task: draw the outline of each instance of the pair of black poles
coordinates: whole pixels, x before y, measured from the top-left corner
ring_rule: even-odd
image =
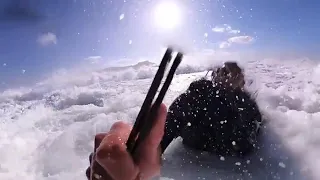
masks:
[[[156,119],[157,113],[161,104],[170,85],[174,76],[176,70],[181,62],[183,57],[183,53],[178,52],[175,58],[169,71],[165,81],[155,101],[154,100],[156,94],[162,81],[162,80],[172,58],[173,50],[170,46],[166,51],[164,55],[157,71],[147,94],[140,110],[138,114],[135,122],[128,139],[126,143],[128,152],[133,155],[138,147],[145,139],[149,134],[153,126]],[[94,152],[91,157],[90,166],[90,180],[113,180],[108,174],[94,159],[96,151],[99,145],[95,140],[94,145]]]

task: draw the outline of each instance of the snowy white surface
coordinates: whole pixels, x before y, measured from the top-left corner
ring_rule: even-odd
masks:
[[[95,70],[89,71],[77,70],[61,72],[29,89],[25,88],[8,90],[0,94],[0,179],[7,180],[23,179],[28,180],[78,180],[85,179],[85,170],[88,165],[88,154],[92,151],[93,138],[96,133],[108,131],[111,125],[118,120],[133,122],[142,103],[156,68],[149,64],[142,64],[133,67]],[[320,154],[316,152],[320,149],[320,67],[317,63],[306,60],[285,61],[265,60],[263,61],[239,62],[245,69],[248,79],[253,79],[254,83],[248,88],[253,91],[258,90],[258,103],[267,120],[262,146],[257,154],[242,160],[211,156],[205,153],[193,152],[182,147],[178,138],[165,153],[165,158],[162,176],[178,180],[197,179],[279,179],[287,180],[302,179],[320,180]],[[192,73],[195,69],[190,66],[180,69],[174,80],[165,99],[165,103],[169,106],[173,99],[186,89],[191,81],[202,76],[206,72]]]

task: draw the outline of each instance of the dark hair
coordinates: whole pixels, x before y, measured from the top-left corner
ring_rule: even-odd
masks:
[[[225,62],[224,65],[223,69],[227,70],[229,74],[230,73],[235,74],[240,74],[242,73],[242,69],[240,68],[236,62]]]
[[[225,62],[223,66],[222,67],[218,67],[216,71],[212,73],[212,80],[216,83],[224,84],[227,82],[228,82],[227,84],[235,88],[243,88],[244,84],[245,84],[244,79],[244,75],[242,70],[238,65],[236,62],[228,61],[230,62]]]

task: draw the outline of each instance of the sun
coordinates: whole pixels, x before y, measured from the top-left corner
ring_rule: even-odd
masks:
[[[154,22],[157,27],[163,29],[172,29],[176,28],[179,24],[181,20],[181,10],[176,3],[175,3],[171,1],[165,1],[167,2],[163,2],[157,5],[154,10]]]

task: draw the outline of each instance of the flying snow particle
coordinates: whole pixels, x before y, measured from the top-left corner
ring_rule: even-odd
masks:
[[[129,40],[129,44],[131,45],[132,44],[132,40]]]
[[[191,126],[191,123],[189,122],[188,121],[187,126]]]
[[[220,159],[221,161],[225,161],[225,157],[221,156]]]
[[[224,124],[227,123],[227,120],[223,120],[225,121],[220,121],[220,124]]]
[[[124,14],[121,14],[119,18],[121,21],[124,17]]]
[[[286,168],[286,166],[283,162],[279,162],[279,166],[283,168]]]
[[[240,166],[241,164],[241,162],[236,162],[235,165]]]
[[[8,64],[4,63],[3,62],[3,66],[6,66]]]
[[[27,71],[23,69],[22,71],[22,75],[23,74]]]
[[[234,145],[235,147],[236,143],[235,141],[234,141],[232,141],[232,145]]]

